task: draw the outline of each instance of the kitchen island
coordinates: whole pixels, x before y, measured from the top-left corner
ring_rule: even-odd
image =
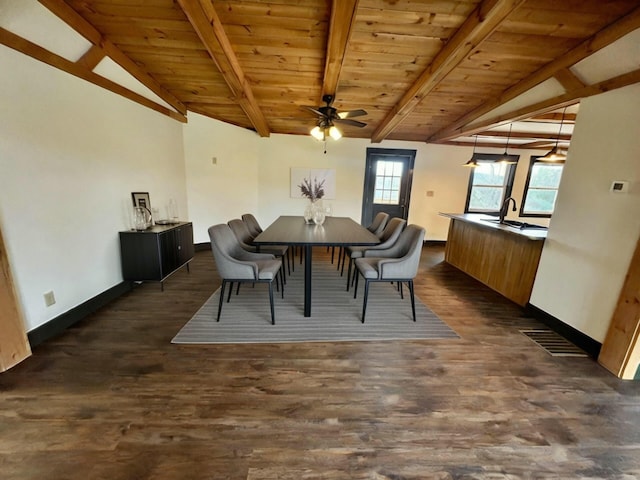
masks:
[[[445,251],[445,261],[473,277],[521,306],[525,306],[529,301],[547,231],[545,227],[518,222],[514,222],[516,226],[498,223],[498,218],[489,215],[477,214],[440,214],[451,219]]]

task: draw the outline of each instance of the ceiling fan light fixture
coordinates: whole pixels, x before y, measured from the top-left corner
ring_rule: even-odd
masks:
[[[324,141],[326,137],[325,130],[326,129],[319,127],[321,126],[316,126],[312,129],[311,129],[310,133],[316,140],[320,141]]]
[[[332,126],[329,127],[329,136],[335,140],[339,140],[342,136],[342,134],[338,128],[332,125]]]

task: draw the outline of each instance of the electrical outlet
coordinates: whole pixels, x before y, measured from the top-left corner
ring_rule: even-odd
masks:
[[[51,306],[56,303],[55,297],[53,291],[49,291],[43,294],[44,298],[45,304],[47,307]]]

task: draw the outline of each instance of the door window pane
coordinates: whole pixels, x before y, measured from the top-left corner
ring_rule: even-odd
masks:
[[[377,164],[374,197],[374,204],[390,204],[395,205],[399,204],[400,198],[400,189],[403,166],[402,162],[385,161],[379,160]]]

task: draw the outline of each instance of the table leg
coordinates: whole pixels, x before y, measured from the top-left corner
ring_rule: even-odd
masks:
[[[305,245],[304,258],[305,265],[304,276],[304,317],[311,317],[311,299],[312,277],[312,245]]]

